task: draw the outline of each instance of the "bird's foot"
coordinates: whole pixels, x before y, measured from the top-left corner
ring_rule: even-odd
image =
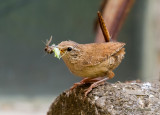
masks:
[[[77,87],[83,85],[83,84],[92,83],[99,81],[99,79],[95,78],[86,78],[82,79],[80,82],[74,83],[74,85],[69,89],[72,90]]]
[[[87,96],[90,91],[93,91],[91,90],[99,85],[104,84],[105,81],[109,79],[108,77],[103,79],[102,79],[93,83],[90,87],[85,90],[85,98]]]
[[[74,84],[70,89],[71,90],[72,90],[77,87],[85,83],[79,82],[75,83]]]

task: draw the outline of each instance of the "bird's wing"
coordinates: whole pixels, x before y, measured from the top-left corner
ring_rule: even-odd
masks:
[[[82,62],[84,66],[89,66],[96,65],[101,63],[107,59],[111,56],[115,54],[119,51],[124,47],[125,43],[115,42],[110,42],[106,43],[98,43],[88,44],[84,45],[83,49],[84,48],[88,49],[84,51],[86,52],[82,53],[84,54],[82,59],[84,60]]]

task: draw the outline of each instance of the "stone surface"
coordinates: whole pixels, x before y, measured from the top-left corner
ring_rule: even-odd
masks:
[[[58,96],[52,104],[47,114],[48,115],[111,115],[122,114],[120,115],[129,114],[147,115],[156,114],[160,114],[160,84],[159,82],[155,83],[148,83],[150,82],[142,83],[137,83],[133,82],[129,83],[124,83],[118,82],[114,84],[106,83],[95,88],[90,92],[86,98],[84,96],[84,91],[89,85],[89,84],[78,87],[72,91],[67,90]]]

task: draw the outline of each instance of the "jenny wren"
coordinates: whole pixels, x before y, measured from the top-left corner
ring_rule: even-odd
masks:
[[[85,96],[95,87],[99,84],[103,83],[105,80],[113,78],[114,76],[113,70],[119,65],[124,57],[125,52],[123,46],[124,48],[125,43],[117,42],[94,43],[86,44],[79,44],[75,42],[71,41],[63,41],[59,44],[56,47],[55,45],[49,46],[50,41],[51,43],[52,37],[46,44],[45,51],[50,54],[53,53],[55,47],[59,49],[60,53],[59,55],[60,55],[68,68],[74,75],[84,78],[83,80],[77,83],[75,83],[71,89],[73,89],[79,85],[87,83],[92,83],[90,87],[86,90],[85,95]]]

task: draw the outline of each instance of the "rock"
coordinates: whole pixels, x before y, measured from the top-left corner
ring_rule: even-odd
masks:
[[[84,90],[90,85],[88,84],[84,85],[76,88],[72,91],[67,90],[58,96],[55,100],[50,107],[48,112],[47,115],[120,115],[118,114],[125,115],[133,114],[138,115],[149,115],[153,114],[156,115],[160,114],[160,84],[159,82],[153,83],[145,82],[147,83],[123,83],[119,82],[112,84],[106,82],[104,85],[101,85],[95,88],[90,92],[86,98],[84,96]]]

